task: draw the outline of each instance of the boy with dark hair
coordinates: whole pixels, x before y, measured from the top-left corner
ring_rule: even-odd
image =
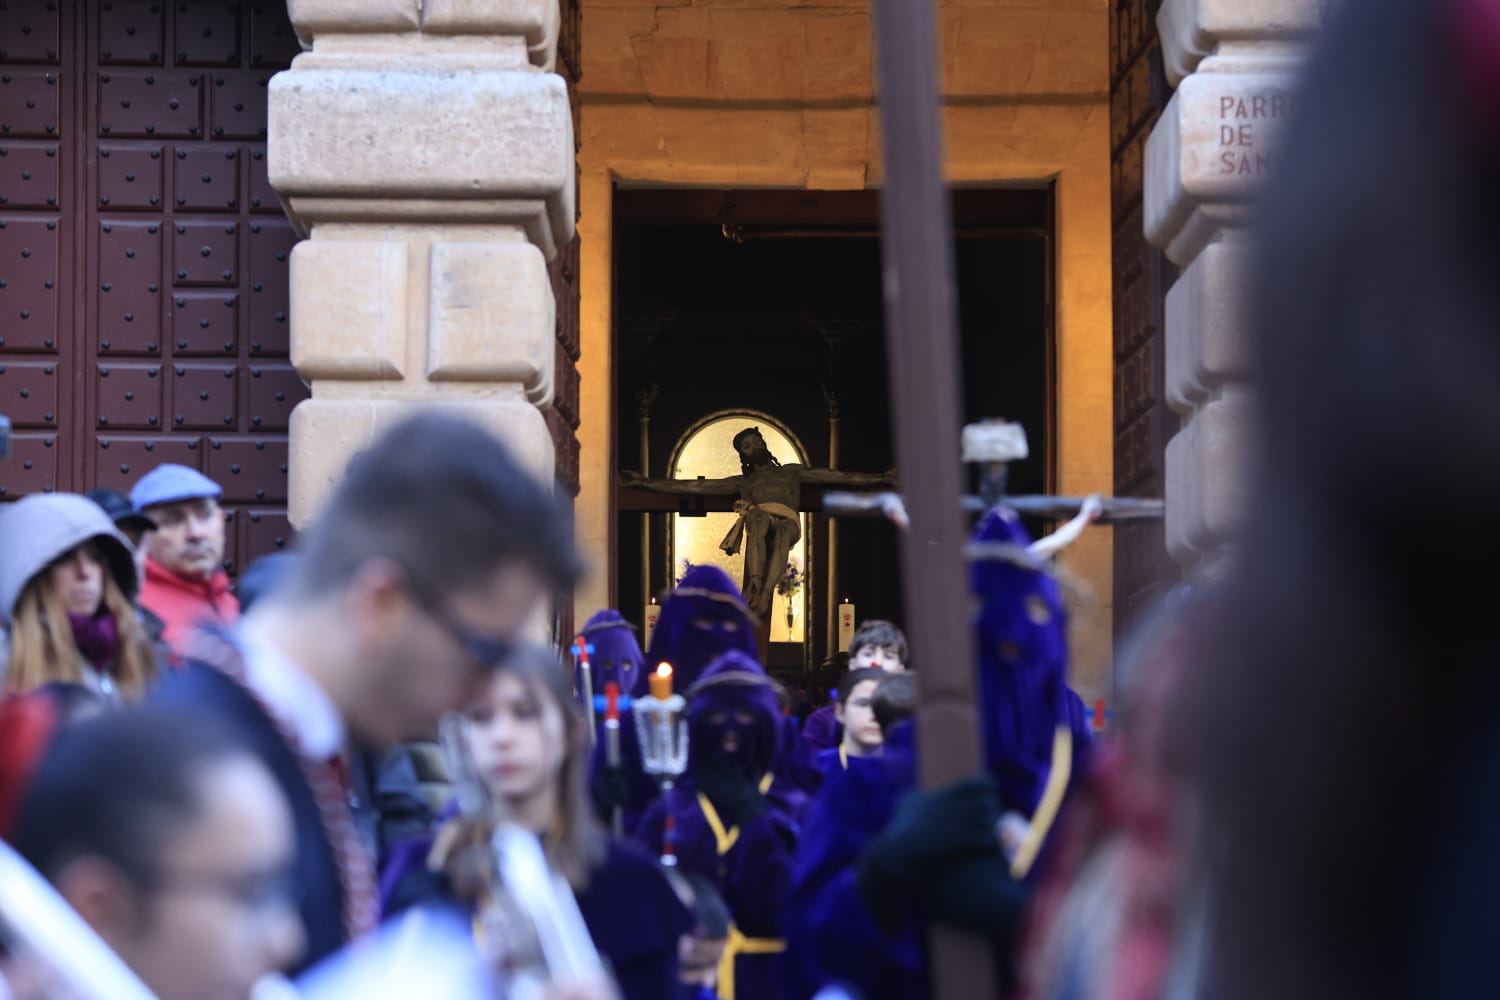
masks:
[[[872,711],[872,698],[885,676],[883,671],[871,668],[860,668],[847,672],[840,683],[834,708],[843,736],[837,747],[820,751],[815,760],[820,773],[825,775],[835,769],[847,769],[849,759],[877,755],[882,743],[882,731]]]
[[[904,633],[890,621],[871,619],[861,624],[852,639],[848,653],[849,670],[871,668],[896,673],[905,672],[910,649]],[[836,705],[830,704],[812,713],[803,731],[803,739],[810,753],[818,754],[841,745],[842,737]]]
[[[565,520],[547,488],[522,469],[493,435],[467,420],[427,410],[401,420],[355,458],[316,522],[299,538],[300,559],[283,585],[260,600],[237,628],[201,632],[190,647],[187,667],[165,680],[155,700],[189,708],[240,727],[277,779],[292,805],[297,834],[296,881],[302,891],[300,911],[308,943],[306,962],[311,965],[373,928],[376,900],[372,860],[356,829],[350,806],[349,748],[377,750],[433,731],[442,714],[458,707],[507,652],[542,607],[546,595],[571,583],[579,570]]]
[[[887,620],[872,619],[862,623],[852,637],[849,653],[850,668],[872,667],[894,673],[906,671],[909,658],[909,646],[903,630]]]

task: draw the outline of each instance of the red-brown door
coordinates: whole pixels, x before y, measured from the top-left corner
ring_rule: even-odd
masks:
[[[287,426],[290,410],[307,392],[288,363],[288,256],[295,237],[266,178],[266,84],[271,77],[299,50],[282,2],[119,2],[115,0],[0,0],[0,408],[16,425],[14,456],[0,464],[0,500],[43,490],[128,489],[140,475],[163,460],[194,466],[221,483],[231,515],[227,559],[231,569],[286,544]]]

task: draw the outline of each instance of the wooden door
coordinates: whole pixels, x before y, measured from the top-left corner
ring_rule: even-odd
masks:
[[[282,2],[2,0],[0,47],[0,409],[17,428],[14,457],[0,466],[0,497],[105,486],[127,492],[140,475],[164,460],[193,466],[222,484],[231,523],[225,560],[230,570],[291,540],[286,515],[288,417],[307,391],[288,362],[288,258],[295,236],[266,180],[266,83],[300,50]]]

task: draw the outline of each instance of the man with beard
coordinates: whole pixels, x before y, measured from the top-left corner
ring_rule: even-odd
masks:
[[[225,545],[225,516],[218,502],[222,487],[198,471],[182,465],[164,463],[142,477],[131,491],[131,502],[136,512],[155,522],[155,530],[147,532],[142,540],[146,555],[139,605],[164,622],[162,637],[176,658],[183,655],[185,639],[196,625],[206,622],[233,623],[239,616],[239,607],[222,564]]]
[[[802,484],[850,487],[890,485],[895,480],[892,474],[864,474],[808,467],[800,464],[783,465],[771,453],[758,427],[747,427],[734,436],[733,445],[741,460],[742,475],[710,480],[652,479],[630,471],[621,474],[622,485],[663,493],[710,496],[739,495],[733,511],[740,517],[721,543],[721,549],[732,556],[744,548],[745,561],[741,589],[751,611],[763,622],[768,621],[776,586],[785,572],[790,552],[801,536],[798,512]]]

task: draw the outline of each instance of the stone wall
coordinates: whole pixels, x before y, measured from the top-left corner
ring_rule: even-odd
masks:
[[[1240,297],[1254,197],[1272,163],[1279,130],[1291,110],[1291,95],[1310,35],[1322,23],[1323,0],[1164,0],[1157,20],[1168,75],[1177,92],[1152,133],[1146,151],[1145,232],[1181,271],[1166,300],[1166,382],[1169,401],[1183,422],[1166,452],[1167,544],[1172,557],[1190,574],[1213,575],[1222,568],[1236,531],[1244,495],[1241,476],[1249,407],[1255,405],[1244,362],[1245,329]]]
[[[579,538],[592,551],[613,552],[611,392],[611,202],[614,183],[762,188],[855,189],[881,184],[879,118],[873,103],[872,31],[866,0],[585,0],[583,19],[581,238],[582,326]],[[948,175],[956,184],[1056,183],[1056,365],[1053,488],[1069,494],[1112,489],[1112,386],[1108,14],[1105,0],[941,2],[938,7]],[[1065,557],[1066,566],[1092,592],[1074,614],[1075,682],[1086,698],[1108,697],[1113,555],[1109,529],[1091,531]],[[611,603],[610,572],[596,573],[577,595],[582,616]]]

